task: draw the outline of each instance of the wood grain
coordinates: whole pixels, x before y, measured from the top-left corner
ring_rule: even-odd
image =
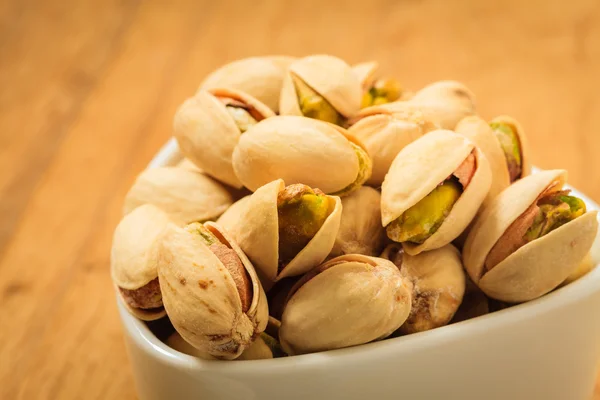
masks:
[[[379,59],[384,72],[401,78],[407,87],[415,89],[440,78],[464,81],[477,95],[479,111],[486,118],[509,113],[524,124],[532,146],[532,163],[545,168],[568,168],[570,183],[600,201],[600,137],[596,120],[600,110],[600,4],[596,1],[530,1],[482,2],[462,0],[456,2],[375,0],[363,3],[308,1],[138,1],[134,0],[64,1],[11,0],[0,3],[0,234],[0,399],[129,399],[135,396],[107,269],[112,231],[119,218],[123,197],[133,179],[170,135],[174,109],[195,90],[204,75],[227,61],[252,55],[332,53],[352,62]]]

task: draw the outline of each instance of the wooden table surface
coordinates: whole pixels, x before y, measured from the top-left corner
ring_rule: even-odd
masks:
[[[484,2],[464,0],[455,2],[372,0],[363,2],[285,1],[138,1],[134,0],[62,1],[7,0],[0,3],[0,399],[129,399],[136,398],[108,271],[111,234],[120,216],[122,200],[133,179],[170,135],[175,108],[196,89],[203,76],[225,62],[250,55],[330,53],[354,62],[377,59],[385,72],[400,78],[408,88],[417,89],[437,79],[463,80],[476,94],[481,115],[488,118],[501,113],[515,116],[525,127],[532,146],[531,161],[542,168],[568,168],[570,182],[600,202],[600,11],[600,1],[524,1]]]

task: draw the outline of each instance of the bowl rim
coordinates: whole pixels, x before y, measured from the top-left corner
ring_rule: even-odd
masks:
[[[584,299],[600,291],[600,264],[596,264],[594,269],[576,281],[555,290],[537,299],[475,318],[455,323],[432,330],[351,347],[315,353],[275,359],[257,360],[245,360],[245,362],[225,362],[218,360],[203,360],[180,352],[170,347],[155,336],[144,322],[129,314],[121,300],[116,296],[118,309],[125,334],[143,351],[154,356],[160,362],[172,367],[186,370],[237,373],[257,373],[257,367],[262,372],[285,373],[291,368],[326,368],[334,363],[366,362],[370,359],[376,359],[386,354],[400,355],[404,353],[412,353],[424,348],[451,342],[469,335],[487,331],[506,324],[529,320],[558,308],[564,307]],[[175,164],[182,158],[175,140],[171,139],[161,149],[150,163],[148,168]],[[585,201],[589,210],[600,210],[600,206],[588,197],[570,186],[565,185]],[[600,233],[596,238],[594,246],[600,246]],[[534,174],[539,169],[534,168]]]

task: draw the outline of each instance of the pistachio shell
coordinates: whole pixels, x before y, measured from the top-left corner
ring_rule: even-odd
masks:
[[[118,288],[134,290],[141,288],[158,277],[157,271],[158,259],[157,248],[156,244],[162,233],[170,222],[169,217],[161,210],[150,204],[146,204],[137,208],[132,212],[124,217],[118,225],[114,233],[111,252],[111,276],[120,297],[124,296]],[[132,307],[124,300],[123,303],[130,313],[140,319],[148,321],[158,319],[165,315],[164,308],[154,309],[144,309]]]
[[[307,274],[298,282],[285,307],[280,328],[280,342],[285,352],[291,355],[307,353],[357,345],[388,337],[404,322],[410,313],[411,297],[409,284],[404,280],[396,266],[387,260],[359,255],[345,255],[331,260]]]
[[[295,59],[294,57],[282,56],[267,56],[263,57],[254,57],[238,60],[225,65],[215,71],[205,78],[199,89],[221,88],[227,87],[247,93],[260,101],[276,112],[278,111],[280,93],[286,71],[289,66]]]
[[[339,58],[327,55],[313,55],[298,60],[291,64],[284,80],[280,100],[279,110],[281,115],[302,115],[298,103],[295,86],[292,80],[292,74],[297,76],[332,105],[339,113],[346,117],[350,117],[357,113],[360,107],[361,95],[361,86],[351,67]]]
[[[136,208],[147,203],[153,204],[167,213],[174,222],[182,224],[198,221],[204,221],[217,218],[232,204],[231,194],[219,183],[199,172],[177,167],[158,167],[145,170],[138,177],[126,196],[124,203],[124,214],[127,214]]]
[[[184,354],[208,360],[214,360],[215,358],[207,354],[200,351],[184,340],[178,332],[174,332],[167,338],[166,343],[168,346],[177,351]]]
[[[589,251],[597,233],[598,223],[595,211],[589,212],[539,238],[527,243],[491,269],[486,272],[484,264],[487,256],[497,241],[514,221],[547,189],[552,185],[552,190],[559,190],[566,181],[566,170],[551,170],[541,172],[518,180],[502,192],[485,208],[477,219],[465,243],[463,254],[465,267],[471,278],[489,297],[506,302],[519,302],[531,300],[545,294],[556,287],[570,275]]]
[[[360,189],[348,196],[341,198],[342,210],[340,226],[330,256],[337,256],[345,254],[361,254],[370,256],[374,256],[379,254],[383,245],[385,237],[385,231],[381,225],[380,216],[380,201],[381,197],[378,191],[369,187],[361,187]]]
[[[375,78],[376,73],[379,67],[378,62],[374,61],[365,62],[354,65],[352,67],[353,72],[359,81],[363,89],[369,87]]]
[[[423,251],[435,249],[446,245],[459,236],[472,220],[488,192],[491,182],[491,172],[486,158],[474,144],[462,136],[446,130],[438,130],[427,133],[419,139],[405,147],[396,157],[383,183],[381,207],[383,226],[387,226],[404,212],[423,198],[455,171],[471,152],[475,155],[476,169],[470,182],[462,193],[437,231],[421,244],[403,243],[404,250],[411,255],[416,255]]]
[[[339,228],[342,211],[341,199],[335,196],[330,196],[335,202],[334,209],[316,234],[304,248],[283,269],[279,271],[279,236],[277,198],[279,192],[285,188],[284,180],[279,179],[265,185],[252,194],[239,214],[238,223],[229,229],[232,235],[253,263],[258,271],[264,286],[268,290],[274,282],[286,277],[301,275],[322,262],[331,251]]]
[[[236,360],[245,360],[266,359],[273,358],[273,354],[260,335],[242,352],[242,353]],[[175,350],[188,355],[208,360],[214,360],[215,358],[203,353],[184,340],[178,332],[174,332],[166,341],[167,345]]]
[[[244,351],[237,360],[251,360],[270,359],[274,358],[273,353],[271,349],[265,342],[261,336],[258,336]]]
[[[242,136],[233,153],[233,167],[238,178],[246,187],[253,191],[278,178],[284,179],[288,184],[301,183],[321,190],[326,193],[334,193],[342,190],[355,181],[359,172],[358,158],[351,143],[354,139],[345,135],[346,131],[334,125],[308,118],[291,116],[278,116],[261,121]]]
[[[379,112],[371,106],[367,112],[359,113],[360,119],[349,128],[348,132],[356,137],[363,143],[373,162],[373,168],[371,177],[366,183],[375,186],[381,185],[396,155],[407,145],[428,132],[437,128],[435,124],[427,120],[419,110],[410,110],[403,112],[393,113],[384,109]]]
[[[237,254],[244,267],[252,285],[252,298],[247,312],[243,311],[239,292],[232,276],[220,260],[198,236],[174,225],[169,226],[164,235],[160,254],[159,271],[159,279],[165,308],[173,325],[183,338],[203,354],[222,359],[235,359],[251,344],[254,337],[266,328],[268,316],[267,300],[251,263],[233,240],[218,225],[208,222],[203,225],[208,229]]]
[[[186,100],[176,112],[173,128],[175,137],[183,154],[209,175],[233,187],[240,188],[242,185],[236,177],[231,164],[232,153],[242,134],[240,130],[222,102],[218,98],[230,98],[247,105],[256,111],[256,115],[261,115],[263,119],[275,115],[268,107],[249,95],[232,89],[224,89],[216,88],[209,91],[201,90],[193,97]]]
[[[509,116],[501,115],[491,120],[490,123],[503,123],[507,124],[512,127],[514,131],[519,139],[522,161],[521,170],[521,178],[525,177],[531,174],[531,164],[529,160],[529,145],[527,137],[520,123],[515,119]]]
[[[563,286],[575,281],[582,277],[592,270],[594,269],[595,265],[593,261],[590,253],[588,253],[579,264],[571,273],[561,284],[560,286]]]
[[[436,105],[443,107],[449,107],[457,109],[461,109],[471,113],[475,113],[475,96],[466,86],[459,82],[455,81],[437,81],[423,88],[416,93],[410,101],[415,104]]]
[[[202,170],[195,164],[190,160],[187,158],[183,158],[182,160],[178,162],[175,166],[179,168],[183,168],[203,173],[202,172]]]
[[[231,232],[234,230],[235,226],[239,224],[241,213],[245,208],[247,203],[250,199],[251,195],[247,195],[234,203],[217,219],[216,223],[225,229],[226,231]]]

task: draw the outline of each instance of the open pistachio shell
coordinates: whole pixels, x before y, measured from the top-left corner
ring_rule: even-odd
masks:
[[[229,232],[233,230],[237,224],[239,224],[241,214],[245,207],[251,196],[247,195],[234,203],[217,219],[216,223],[222,227]]]
[[[515,119],[509,116],[501,115],[491,120],[490,123],[503,123],[509,125],[515,133],[518,138],[520,146],[521,160],[521,171],[520,178],[526,177],[531,174],[531,164],[529,158],[529,145],[528,140],[523,128],[519,122]]]
[[[230,192],[224,186],[200,172],[178,167],[158,167],[145,170],[139,175],[127,194],[124,203],[124,214],[127,214],[143,204],[150,203],[165,211],[175,223],[183,224],[198,221],[203,221],[215,219],[225,211],[233,202]]]
[[[555,288],[571,274],[589,251],[597,233],[598,225],[596,211],[589,211],[575,219],[522,246],[492,268],[486,272],[485,262],[488,255],[497,242],[512,223],[537,201],[538,197],[547,190],[558,191],[566,181],[566,170],[548,170],[518,180],[498,195],[479,215],[465,243],[463,254],[464,265],[471,278],[489,297],[506,302],[519,302],[531,300],[545,294]]]
[[[216,70],[206,77],[200,86],[200,89],[207,89],[227,87],[247,93],[260,101],[277,113],[279,106],[279,98],[286,71],[290,64],[295,61],[295,57],[283,56],[265,56],[263,57],[254,57],[242,59],[227,64]]]
[[[328,196],[335,204],[333,209],[319,230],[303,249],[286,265],[280,269],[279,260],[279,225],[277,201],[278,195],[285,187],[284,181],[280,179],[262,186],[252,195],[239,213],[237,224],[227,228],[257,269],[264,287],[268,290],[274,282],[286,277],[301,275],[323,262],[332,249],[340,224],[342,209],[341,200],[336,196]]]
[[[472,220],[487,194],[491,183],[491,172],[487,160],[481,151],[468,139],[451,131],[437,130],[428,133],[407,146],[397,155],[383,183],[381,207],[382,215],[382,225],[385,227],[426,196],[455,172],[464,160],[472,153],[475,158],[475,170],[469,183],[462,192],[437,230],[428,238],[420,244],[404,242],[403,247],[408,254],[415,255],[423,251],[439,248],[449,243],[460,235]]]
[[[207,91],[201,90],[193,97],[188,99],[179,107],[174,118],[173,131],[182,153],[207,174],[233,187],[240,188],[242,185],[234,174],[231,159],[233,150],[242,135],[242,131],[222,100],[233,101],[247,109],[250,116],[256,122],[275,115],[266,105],[247,94],[231,89],[216,88]]]
[[[407,110],[395,113],[383,108],[369,107],[360,112],[355,123],[348,129],[349,133],[359,139],[364,144],[367,151],[372,158],[373,168],[371,176],[367,184],[375,186],[381,185],[396,155],[407,145],[431,130],[437,129],[437,125],[426,119],[424,114],[417,110]]]
[[[248,188],[253,191],[266,184],[280,178],[285,180],[287,184],[300,183],[319,189],[328,194],[333,194],[345,190],[360,181],[365,182],[371,174],[371,161],[369,157],[362,164],[357,152],[365,152],[364,146],[342,128],[328,123],[309,118],[293,116],[278,116],[261,121],[242,136],[233,153],[233,168],[240,181]]]
[[[269,359],[273,358],[273,354],[271,350],[267,345],[261,336],[258,336],[242,353],[236,360],[246,360]],[[178,332],[174,332],[166,341],[167,345],[175,350],[185,354],[203,359],[214,360],[215,358],[200,351],[184,340]]]
[[[250,300],[246,311],[243,305],[236,277],[204,241],[202,234],[171,225],[166,230],[162,240],[159,267],[159,278],[165,308],[174,327],[184,339],[203,354],[222,359],[235,359],[252,343],[254,338],[266,328],[268,317],[267,299],[253,267],[242,251],[223,229],[210,221],[203,225],[218,241],[222,245],[233,251],[243,266],[244,271],[238,271],[239,274],[247,274],[250,286]]]
[[[410,101],[415,104],[434,105],[464,110],[471,113],[475,113],[475,95],[462,83],[455,81],[439,81],[431,84],[423,88],[416,93]]]
[[[387,260],[360,255],[345,255],[328,261],[307,274],[298,282],[291,293],[283,313],[279,335],[282,347],[289,355],[308,353],[358,345],[387,337],[402,325],[410,313],[411,303],[411,288],[396,266]]]
[[[561,284],[560,286],[566,285],[579,279],[594,269],[595,265],[592,258],[591,253],[588,253],[578,265],[571,273]]]
[[[333,248],[329,256],[339,256],[345,254],[361,254],[371,256],[375,256],[379,254],[383,246],[385,238],[385,231],[381,225],[380,212],[380,202],[381,196],[378,191],[370,187],[363,186],[359,189],[348,196],[342,198],[342,207],[341,222]]]
[[[378,62],[374,61],[365,62],[354,65],[352,67],[353,72],[359,81],[363,90],[369,87],[376,78],[376,73],[379,67]]]
[[[121,220],[114,232],[111,253],[111,277],[119,295],[128,311],[133,315],[142,320],[149,321],[159,319],[166,314],[160,298],[160,291],[156,292],[146,291],[136,294],[131,292],[141,289],[158,278],[157,268],[158,264],[157,242],[170,221],[169,217],[160,209],[150,204],[146,204],[137,208]],[[149,300],[158,303],[158,307],[142,308],[134,306],[135,303],[143,302]],[[133,297],[129,302],[127,298],[128,294]],[[144,297],[157,297],[154,299],[144,299]]]
[[[297,60],[290,65],[283,84],[280,100],[279,110],[281,115],[303,115],[300,108],[293,76],[301,79],[304,83],[321,96],[341,115],[348,118],[357,113],[360,107],[361,95],[361,86],[351,67],[339,58],[327,55],[314,55]]]

